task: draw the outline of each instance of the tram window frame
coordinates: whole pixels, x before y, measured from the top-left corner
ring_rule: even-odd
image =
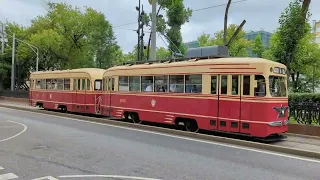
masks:
[[[87,79],[86,82],[86,90],[89,90],[90,92],[91,88],[91,83],[90,79]]]
[[[102,79],[96,79],[94,82],[94,91],[102,91]],[[99,84],[100,88],[97,88],[97,87]],[[98,83],[98,84],[97,84],[97,83]]]
[[[200,93],[201,95],[202,91],[202,74],[192,74],[188,75],[185,75],[184,88],[185,93],[197,93],[195,94]],[[195,81],[200,80],[200,82],[197,82]]]
[[[254,91],[254,96],[259,97],[265,97],[267,93],[266,92],[266,79],[264,75],[258,74],[260,75],[255,75],[256,88],[255,86]],[[263,90],[262,92],[258,91],[260,92],[256,92],[259,90]],[[264,85],[264,89],[260,89],[263,88],[263,87],[263,83]],[[262,86],[259,87],[260,84],[262,84]],[[261,83],[260,81],[262,80],[263,82]]]
[[[53,90],[57,90],[57,79],[51,79],[51,89]]]
[[[60,79],[62,78],[58,79],[57,80],[57,90],[63,90],[64,88],[64,79]]]
[[[86,90],[86,79],[81,79],[81,90]]]
[[[221,78],[220,82],[221,86],[220,84],[220,94],[227,95],[228,93],[228,84],[229,76],[227,75],[220,75],[220,80]],[[223,84],[224,82],[222,81],[226,80],[225,84]],[[225,85],[225,87],[222,86]]]
[[[78,79],[78,90],[81,90],[81,79]]]
[[[115,83],[115,78],[114,77],[110,77],[109,80],[111,79],[111,91],[114,91]]]
[[[141,90],[141,76],[129,76],[129,91],[138,92],[142,91]]]
[[[46,80],[45,79],[41,79],[40,82],[40,89],[46,89]]]
[[[46,90],[51,89],[52,89],[51,84],[52,86],[51,79],[46,79],[45,83],[46,81],[46,88],[44,89],[48,89]]]
[[[35,89],[41,89],[41,85],[42,81],[41,79],[36,79],[36,82]]]
[[[246,96],[250,96],[251,94],[251,76],[249,75],[243,75],[242,84],[242,95]],[[246,79],[247,76],[248,79]],[[247,81],[248,80],[248,83]]]
[[[154,92],[154,77],[152,76],[141,76],[141,91],[146,92]],[[152,88],[151,91],[147,88],[150,87],[150,84]],[[153,82],[150,82],[151,81]]]
[[[64,90],[70,90],[70,84],[71,80],[69,78],[65,78],[64,81]]]
[[[185,87],[184,89],[185,85],[185,76],[183,75],[170,75],[169,78],[169,92],[176,93],[184,93]],[[172,83],[173,80],[176,83]],[[174,78],[175,77],[177,78]],[[176,91],[177,90],[179,91]]]
[[[211,75],[211,91],[210,89],[211,94],[217,94],[218,90],[217,92],[218,88],[218,76],[216,75]],[[215,87],[214,88],[216,89],[213,90],[213,76],[215,80]]]
[[[119,76],[118,79],[119,77],[118,87],[118,91],[129,91],[129,77],[127,76]]]
[[[168,92],[169,87],[168,82],[169,82],[168,79],[169,79],[168,75],[160,75],[158,76],[154,76],[154,83],[155,89],[154,87],[154,92]]]
[[[240,79],[240,75],[230,75],[232,76],[231,79],[231,94],[237,96],[235,95],[239,95],[239,91]],[[235,81],[236,83],[236,88],[234,85]]]
[[[73,90],[78,90],[78,80],[77,79],[73,79]]]

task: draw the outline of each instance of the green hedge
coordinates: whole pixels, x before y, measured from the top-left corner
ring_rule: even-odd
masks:
[[[320,93],[290,93],[289,96],[289,101],[293,101],[298,102],[305,101],[320,102]]]

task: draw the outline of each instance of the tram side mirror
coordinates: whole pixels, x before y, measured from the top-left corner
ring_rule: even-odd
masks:
[[[258,84],[257,85],[257,80],[254,80],[254,88],[257,88]]]

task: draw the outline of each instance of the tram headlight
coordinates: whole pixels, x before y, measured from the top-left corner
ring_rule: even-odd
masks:
[[[290,124],[289,123],[289,121],[288,120],[284,120],[283,124],[286,125]]]
[[[282,126],[282,121],[274,121],[272,122],[267,123],[271,126]]]

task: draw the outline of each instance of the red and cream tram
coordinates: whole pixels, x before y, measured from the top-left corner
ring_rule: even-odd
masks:
[[[101,111],[104,115],[109,116],[130,118],[136,123],[146,121],[169,124],[181,124],[185,126],[188,131],[196,132],[200,129],[211,130],[245,134],[251,136],[265,138],[283,133],[288,130],[288,98],[286,69],[285,65],[272,61],[260,58],[244,58],[212,58],[202,59],[196,58],[178,62],[165,61],[160,63],[128,64],[107,69],[103,76],[104,91],[105,93],[102,99]]]
[[[30,92],[30,99],[29,101],[30,105],[43,107],[45,109],[59,109],[63,111],[75,112],[84,113],[94,114],[99,113],[100,97],[102,93],[102,76],[105,71],[104,69],[90,68],[82,68],[84,69],[79,69],[56,71],[51,71],[35,72],[31,73],[30,78],[31,85]]]

